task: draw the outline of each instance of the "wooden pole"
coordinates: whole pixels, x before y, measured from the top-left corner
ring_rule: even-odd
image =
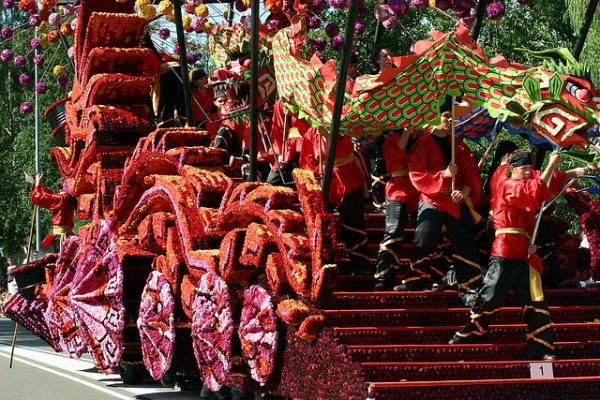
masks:
[[[452,95],[451,121],[451,163],[454,164],[455,162],[455,148],[456,137],[455,114],[455,101],[456,97]],[[452,181],[451,190],[454,191],[455,189],[455,176],[452,177]]]
[[[35,203],[34,206],[31,226],[28,247],[25,262],[26,265],[30,259],[33,235],[36,218],[37,210],[38,206]],[[19,324],[15,322],[15,327],[13,337],[9,362],[9,368],[12,368],[14,352],[16,346],[16,342],[18,331]]]

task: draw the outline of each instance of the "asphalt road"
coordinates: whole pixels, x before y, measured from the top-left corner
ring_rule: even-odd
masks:
[[[124,399],[173,400],[200,399],[199,388],[186,391],[178,391],[165,387],[149,378],[139,385],[124,385],[117,374],[105,375],[98,372],[87,353],[80,359],[71,359],[62,353],[57,353],[44,342],[30,333],[24,327],[19,327],[12,368],[8,368],[15,323],[4,317],[0,317],[0,398],[14,400],[95,400]]]

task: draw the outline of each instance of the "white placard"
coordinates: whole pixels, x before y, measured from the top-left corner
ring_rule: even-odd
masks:
[[[538,379],[554,379],[553,372],[553,362],[535,362],[530,364],[530,372],[531,378]]]

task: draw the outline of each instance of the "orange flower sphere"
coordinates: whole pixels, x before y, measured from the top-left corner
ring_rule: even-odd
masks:
[[[53,43],[58,43],[60,39],[60,35],[58,30],[55,29],[48,32],[48,40]]]

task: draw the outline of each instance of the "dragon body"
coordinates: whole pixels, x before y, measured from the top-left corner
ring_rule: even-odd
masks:
[[[576,68],[577,62],[564,51],[556,52],[564,66],[561,72],[542,67],[526,68],[500,57],[490,60],[469,38],[467,28],[461,25],[456,32],[446,34],[432,32],[433,41],[420,41],[415,44],[415,54],[394,58],[397,68],[385,71],[378,75],[363,75],[345,88],[345,100],[340,122],[340,133],[348,135],[379,135],[385,130],[436,123],[439,117],[439,108],[446,95],[459,96],[473,106],[485,106],[492,117],[518,124],[530,126],[551,141],[565,145],[585,141],[585,132],[598,122],[600,97],[595,87],[584,77],[568,74],[568,71],[583,71]],[[273,55],[278,91],[289,107],[314,125],[326,127],[331,126],[335,96],[338,90],[334,63],[332,59],[324,64],[315,57],[308,61],[304,52],[305,40],[302,17],[297,17],[293,25],[278,32],[273,41]]]

